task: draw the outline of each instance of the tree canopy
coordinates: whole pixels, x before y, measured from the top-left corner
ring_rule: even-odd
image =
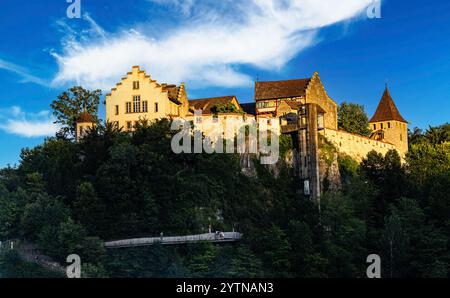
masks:
[[[55,123],[60,125],[59,135],[65,137],[75,137],[76,127],[76,121],[81,113],[85,112],[92,116],[96,122],[98,119],[98,107],[101,94],[101,90],[95,90],[93,91],[87,90],[80,86],[75,86],[64,92],[60,95],[50,104],[53,111],[53,115],[57,118]]]
[[[174,154],[170,146],[172,137],[176,132],[170,131],[170,120],[161,120],[147,125],[138,125],[132,134],[100,124],[78,142],[62,138],[50,138],[35,148],[23,150],[19,167],[0,169],[0,240],[15,239],[38,244],[45,254],[61,262],[71,253],[80,254],[83,263],[82,276],[97,277],[365,277],[367,255],[376,253],[381,256],[383,277],[448,277],[450,260],[449,244],[450,226],[450,145],[427,138],[412,144],[404,165],[395,150],[383,155],[372,152],[359,164],[347,156],[339,155],[339,165],[343,180],[342,191],[324,191],[321,207],[298,193],[300,182],[293,177],[293,167],[282,161],[277,166],[277,175],[269,168],[255,162],[256,176],[244,175],[240,166],[240,156],[233,154]],[[239,243],[217,246],[206,243],[172,247],[160,246],[106,251],[101,243],[108,240],[165,235],[183,235],[207,232],[210,226],[219,231],[234,230],[244,233],[244,238]],[[12,253],[0,252],[0,264],[5,276],[32,276],[43,272],[22,262]]]
[[[364,109],[364,106],[352,103],[343,102],[338,108],[338,125],[339,129],[352,133],[359,134],[365,136],[370,136],[371,131],[369,127],[369,119]]]

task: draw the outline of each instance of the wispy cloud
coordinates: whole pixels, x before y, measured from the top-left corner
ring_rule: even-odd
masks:
[[[0,59],[0,69],[3,69],[14,73],[20,76],[21,78],[21,82],[26,83],[34,83],[43,86],[48,86],[49,82],[45,81],[45,80],[31,74],[30,74],[29,70],[23,67],[13,63],[7,61],[2,59]]]
[[[199,2],[196,0],[149,0],[147,1],[152,2],[161,5],[168,5],[173,7],[179,11],[180,11],[186,16],[190,15],[191,12],[194,6],[194,5],[199,4],[195,2]]]
[[[174,82],[187,81],[191,87],[218,86],[229,87],[250,85],[252,80],[249,74],[244,71],[244,66],[269,70],[279,70],[301,51],[317,43],[317,34],[321,28],[358,16],[373,0],[241,0],[205,1],[191,0],[187,1],[173,0],[148,0],[159,4],[180,9],[184,12],[167,31],[147,31],[138,25],[126,31],[107,33],[89,16],[92,30],[98,33],[96,38],[81,39],[63,43],[63,50],[54,54],[60,68],[52,84],[66,84],[75,81],[86,87],[108,89],[133,65],[141,65],[155,78],[161,81]]]
[[[15,106],[5,109],[0,109],[0,129],[7,133],[29,138],[38,137],[53,136],[57,132],[58,128],[50,114],[50,112],[45,110],[37,113],[30,113],[24,112],[20,107]]]
[[[83,17],[84,17],[85,20],[89,22],[90,26],[94,32],[100,36],[100,37],[104,38],[106,37],[106,33],[104,29],[100,26],[97,23],[90,15],[91,14],[85,13]]]

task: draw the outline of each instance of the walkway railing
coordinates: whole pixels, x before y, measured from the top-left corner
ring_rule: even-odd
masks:
[[[218,233],[211,233],[195,235],[162,237],[140,238],[130,239],[107,242],[105,242],[105,248],[120,248],[131,247],[148,246],[153,245],[158,243],[164,245],[173,245],[189,243],[206,242],[212,242],[216,243],[237,241],[242,238],[242,234],[237,232],[222,232]]]

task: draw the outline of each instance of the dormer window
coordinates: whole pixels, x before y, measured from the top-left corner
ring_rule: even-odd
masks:
[[[133,84],[133,88],[134,90],[138,90],[140,86],[139,85],[139,81],[134,81]]]

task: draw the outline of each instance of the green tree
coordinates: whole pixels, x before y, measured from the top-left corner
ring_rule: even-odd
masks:
[[[228,104],[220,104],[216,105],[211,108],[211,112],[216,115],[218,114],[227,113],[243,113],[243,111],[237,108],[234,104],[230,103],[226,103]]]
[[[106,224],[101,221],[103,220],[105,215],[105,206],[97,195],[93,185],[89,182],[83,182],[77,189],[77,194],[76,199],[74,203],[74,209],[76,217],[86,228],[89,233],[93,235],[97,232],[99,227],[102,227]]]
[[[210,243],[201,243],[200,246],[192,250],[192,254],[189,259],[189,262],[187,267],[190,271],[193,277],[202,277],[207,276],[211,273],[214,261],[216,258],[218,253],[218,249]]]
[[[75,86],[64,92],[60,95],[52,102],[51,107],[53,110],[53,114],[56,118],[55,123],[61,126],[60,130],[58,134],[63,137],[75,137],[76,127],[76,121],[82,112],[86,112],[93,116],[96,121],[98,118],[98,107],[101,94],[101,90],[90,91],[85,89],[80,86]]]
[[[2,185],[0,185],[0,238],[6,238],[12,235],[14,235],[17,230],[19,221],[19,207],[17,203],[12,196],[2,193],[1,189]]]
[[[263,270],[261,261],[247,246],[243,245],[239,245],[235,250],[234,254],[229,258],[225,258],[224,261],[230,265],[227,273],[230,275],[225,277],[242,278],[259,278],[263,276]]]
[[[68,140],[52,138],[48,138],[43,144],[32,149],[23,149],[21,155],[21,163],[18,170],[27,180],[31,179],[26,175],[37,173],[42,176],[42,181],[47,193],[53,196],[61,196],[66,204],[73,201],[76,193],[76,188],[79,184],[78,181],[83,175],[80,160],[79,145]]]
[[[35,202],[27,204],[24,209],[21,220],[21,229],[24,237],[27,239],[32,241],[37,240],[42,228],[47,226],[52,227],[57,227],[68,218],[69,212],[68,208],[58,199],[50,196],[46,193],[39,195]]]
[[[420,142],[424,141],[425,137],[422,130],[420,128],[416,127],[411,131],[412,130],[408,129],[408,134],[409,142],[408,140],[409,145],[416,144],[420,143]]]
[[[413,145],[412,145],[408,153],[406,154],[407,168],[411,182],[419,187],[423,187],[427,184],[429,180],[442,173],[450,170],[450,144],[433,145],[425,142]]]
[[[260,245],[259,249],[262,255],[264,264],[266,268],[270,273],[271,276],[284,277],[289,277],[291,268],[289,257],[292,251],[292,247],[288,241],[286,233],[279,227],[274,225],[269,229],[261,233],[261,238],[259,244]]]
[[[322,222],[324,229],[324,234],[321,242],[323,243],[323,254],[328,260],[327,272],[330,277],[357,277],[362,276],[362,264],[358,261],[368,256],[365,247],[367,229],[366,222],[355,216],[352,202],[348,197],[337,194],[325,193],[322,199]]]
[[[425,137],[429,143],[436,145],[442,144],[442,143],[450,141],[450,135],[448,131],[443,127],[432,127],[430,126],[425,135]]]
[[[369,128],[369,119],[364,109],[364,106],[352,103],[343,102],[338,108],[338,125],[339,129],[352,133],[356,133],[364,136],[368,136],[371,134],[371,130]]]
[[[64,256],[71,254],[77,253],[77,251],[80,255],[83,248],[83,244],[84,240],[87,235],[85,230],[83,226],[78,223],[76,223],[73,219],[69,217],[68,219],[60,224],[58,231],[58,238],[59,246]]]

